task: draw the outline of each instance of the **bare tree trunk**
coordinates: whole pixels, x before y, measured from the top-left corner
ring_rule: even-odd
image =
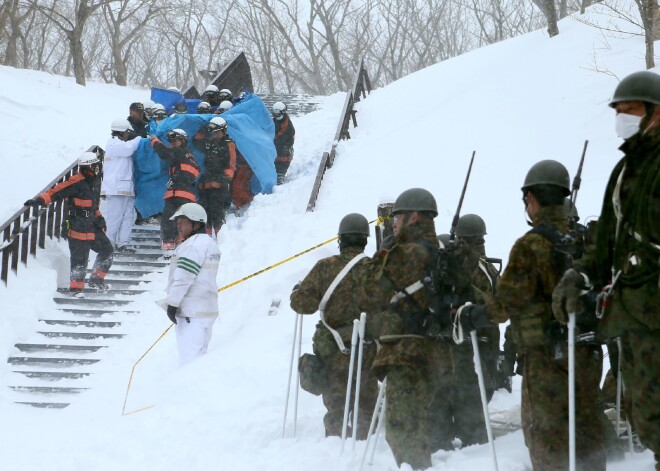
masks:
[[[557,10],[555,5],[554,0],[532,0],[535,5],[539,8],[544,15],[546,19],[547,23],[547,30],[550,37],[553,37],[559,34],[557,14]]]
[[[638,6],[644,30],[645,38],[645,54],[646,68],[649,69],[655,67],[654,52],[654,19],[655,11],[659,8],[655,0],[635,0]]]

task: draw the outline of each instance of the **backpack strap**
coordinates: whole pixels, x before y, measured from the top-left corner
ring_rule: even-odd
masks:
[[[350,350],[346,348],[340,334],[334,329],[328,325],[325,319],[324,311],[328,301],[338,285],[355,265],[362,259],[366,257],[366,254],[360,253],[347,263],[334,279],[326,291],[319,305],[318,311],[319,310],[321,322],[329,331],[332,335],[340,351],[345,354],[348,354]]]

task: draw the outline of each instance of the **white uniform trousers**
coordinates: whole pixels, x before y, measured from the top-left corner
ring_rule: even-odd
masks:
[[[135,197],[131,196],[117,195],[108,195],[102,205],[102,213],[106,221],[107,227],[106,235],[113,244],[117,248],[130,244],[131,237],[131,233],[135,220],[136,214],[134,205],[135,201]]]
[[[212,329],[217,317],[207,318],[189,318],[190,322],[187,322],[185,317],[177,317],[177,323],[175,326],[180,362],[181,366],[207,353],[209,344],[212,334]]]

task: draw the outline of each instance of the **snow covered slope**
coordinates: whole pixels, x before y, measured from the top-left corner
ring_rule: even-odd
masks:
[[[351,131],[353,139],[339,143],[336,165],[327,173],[314,213],[304,212],[321,153],[330,148],[344,95],[327,97],[318,111],[296,120],[296,154],[287,183],[268,196],[258,196],[242,218],[230,217],[218,243],[223,254],[217,286],[228,284],[332,237],[343,214],[361,212],[373,220],[377,204],[410,187],[422,186],[434,192],[441,210],[436,222],[438,232],[448,231],[472,150],[478,152],[463,211],[481,213],[488,226],[488,254],[505,258],[514,240],[526,231],[520,189],[526,170],[539,159],[555,158],[575,172],[585,138],[590,142],[578,204],[583,218],[598,213],[606,178],[618,157],[613,113],[606,105],[619,77],[643,68],[643,38],[607,38],[606,48],[601,33],[569,18],[560,23],[561,35],[550,39],[540,31],[484,48],[418,72],[373,93],[358,106],[358,128]],[[221,312],[207,356],[182,369],[177,368],[175,337],[168,334],[137,367],[126,410],[155,406],[128,416],[121,416],[129,373],[133,364],[170,324],[153,302],[163,296],[164,281],[154,281],[140,302],[142,314],[135,317],[122,347],[103,352],[103,371],[93,378],[94,388],[64,411],[45,411],[19,407],[0,400],[4,426],[0,432],[0,469],[30,471],[127,470],[156,471],[180,469],[250,471],[264,470],[315,471],[357,470],[363,444],[339,457],[339,439],[324,439],[321,398],[300,392],[297,438],[293,438],[291,421],[282,440],[282,420],[294,318],[287,301],[292,286],[306,274],[316,260],[337,253],[335,242],[222,292]],[[83,89],[71,80],[38,72],[0,68],[2,155],[0,218],[8,217],[92,143],[104,146],[112,118],[125,116],[129,102],[146,98],[148,92],[92,83]],[[49,252],[0,291],[0,353],[10,355],[15,344],[37,330],[37,319],[56,308],[50,299],[58,282],[62,285],[68,270],[67,248],[64,244],[49,243]],[[434,457],[434,470],[483,470],[491,467],[488,447],[479,446]],[[531,467],[520,431],[496,440],[501,471],[522,471]],[[649,451],[608,468],[616,471],[653,469],[652,458]],[[387,445],[381,439],[372,470],[397,469]],[[491,404],[491,411],[513,409],[519,402],[519,389],[512,395],[499,391]],[[306,317],[303,350],[309,351],[316,317]],[[5,397],[9,366],[0,362],[0,398]],[[266,316],[273,298],[283,299],[278,315]],[[596,64],[610,73],[595,73]]]

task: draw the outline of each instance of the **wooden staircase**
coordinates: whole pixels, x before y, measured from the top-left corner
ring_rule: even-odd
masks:
[[[143,283],[149,283],[143,277],[154,272],[162,272],[168,263],[161,258],[159,225],[144,225],[133,228],[132,243],[136,250],[135,254],[115,254],[113,265],[106,279],[112,288],[104,294],[91,289],[85,289],[85,298],[78,299],[70,297],[67,289],[58,289],[53,299],[58,306],[56,318],[40,319],[42,326],[29,341],[15,344],[15,353],[7,359],[14,374],[10,377],[10,401],[35,407],[59,409],[67,407],[77,396],[89,389],[89,378],[99,367],[99,354],[116,345],[125,335],[122,329],[122,322],[129,316],[140,313],[130,307],[137,296],[146,292]]]

